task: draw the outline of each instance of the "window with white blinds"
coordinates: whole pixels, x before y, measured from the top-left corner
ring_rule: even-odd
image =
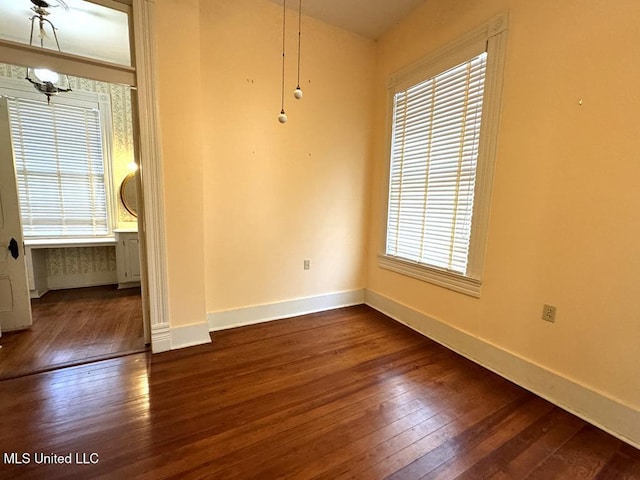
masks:
[[[487,53],[483,52],[463,63],[396,94],[394,98],[386,254],[392,256],[466,275],[472,223],[479,141],[482,113]]]
[[[10,120],[23,231],[26,238],[53,238],[106,236],[110,234],[109,214],[105,184],[105,175],[101,120],[98,108],[57,103],[49,105],[45,102],[22,98],[13,98],[9,100]]]
[[[382,268],[479,298],[482,284],[482,272],[487,240],[492,182],[496,156],[502,86],[505,61],[508,14],[502,13],[470,32],[391,75],[389,81],[389,180],[387,192],[385,233],[380,243],[378,265]]]

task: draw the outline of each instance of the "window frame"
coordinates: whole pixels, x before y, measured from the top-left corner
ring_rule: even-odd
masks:
[[[71,241],[78,242],[91,242],[102,239],[106,240],[114,239],[114,228],[117,217],[116,204],[114,197],[112,148],[113,136],[111,100],[109,93],[104,93],[81,91],[71,91],[52,98],[52,103],[56,103],[86,108],[98,108],[101,126],[102,140],[104,183],[106,202],[107,224],[107,234],[92,236],[37,236],[25,237],[25,244],[45,242],[49,244],[67,244]],[[10,101],[13,97],[46,102],[46,98],[23,80],[3,77],[0,81],[0,96],[7,97]]]
[[[480,297],[490,209],[491,192],[496,156],[505,60],[508,17],[506,11],[455,41],[390,76],[388,83],[386,161],[386,181],[384,191],[384,209],[377,265],[382,268],[478,298]],[[472,222],[466,275],[444,269],[392,256],[386,254],[393,130],[394,98],[396,94],[469,60],[482,51],[487,51],[487,61],[483,105],[483,112],[478,153]]]

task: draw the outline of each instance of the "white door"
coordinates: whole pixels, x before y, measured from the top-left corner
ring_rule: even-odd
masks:
[[[0,98],[0,327],[2,331],[25,329],[32,324],[29,293],[26,270],[25,253],[19,210],[18,196],[15,173],[7,102],[7,98]]]

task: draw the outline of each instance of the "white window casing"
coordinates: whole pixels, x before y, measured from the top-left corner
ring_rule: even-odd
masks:
[[[479,298],[482,282],[481,277],[487,235],[491,187],[496,153],[503,73],[506,50],[507,15],[503,13],[460,39],[391,76],[389,83],[389,134],[388,149],[390,155],[383,241],[378,259],[380,267]]]

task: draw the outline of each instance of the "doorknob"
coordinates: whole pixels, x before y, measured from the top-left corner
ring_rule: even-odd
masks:
[[[19,249],[17,241],[13,237],[9,243],[8,248],[13,258],[16,259],[19,257]]]

